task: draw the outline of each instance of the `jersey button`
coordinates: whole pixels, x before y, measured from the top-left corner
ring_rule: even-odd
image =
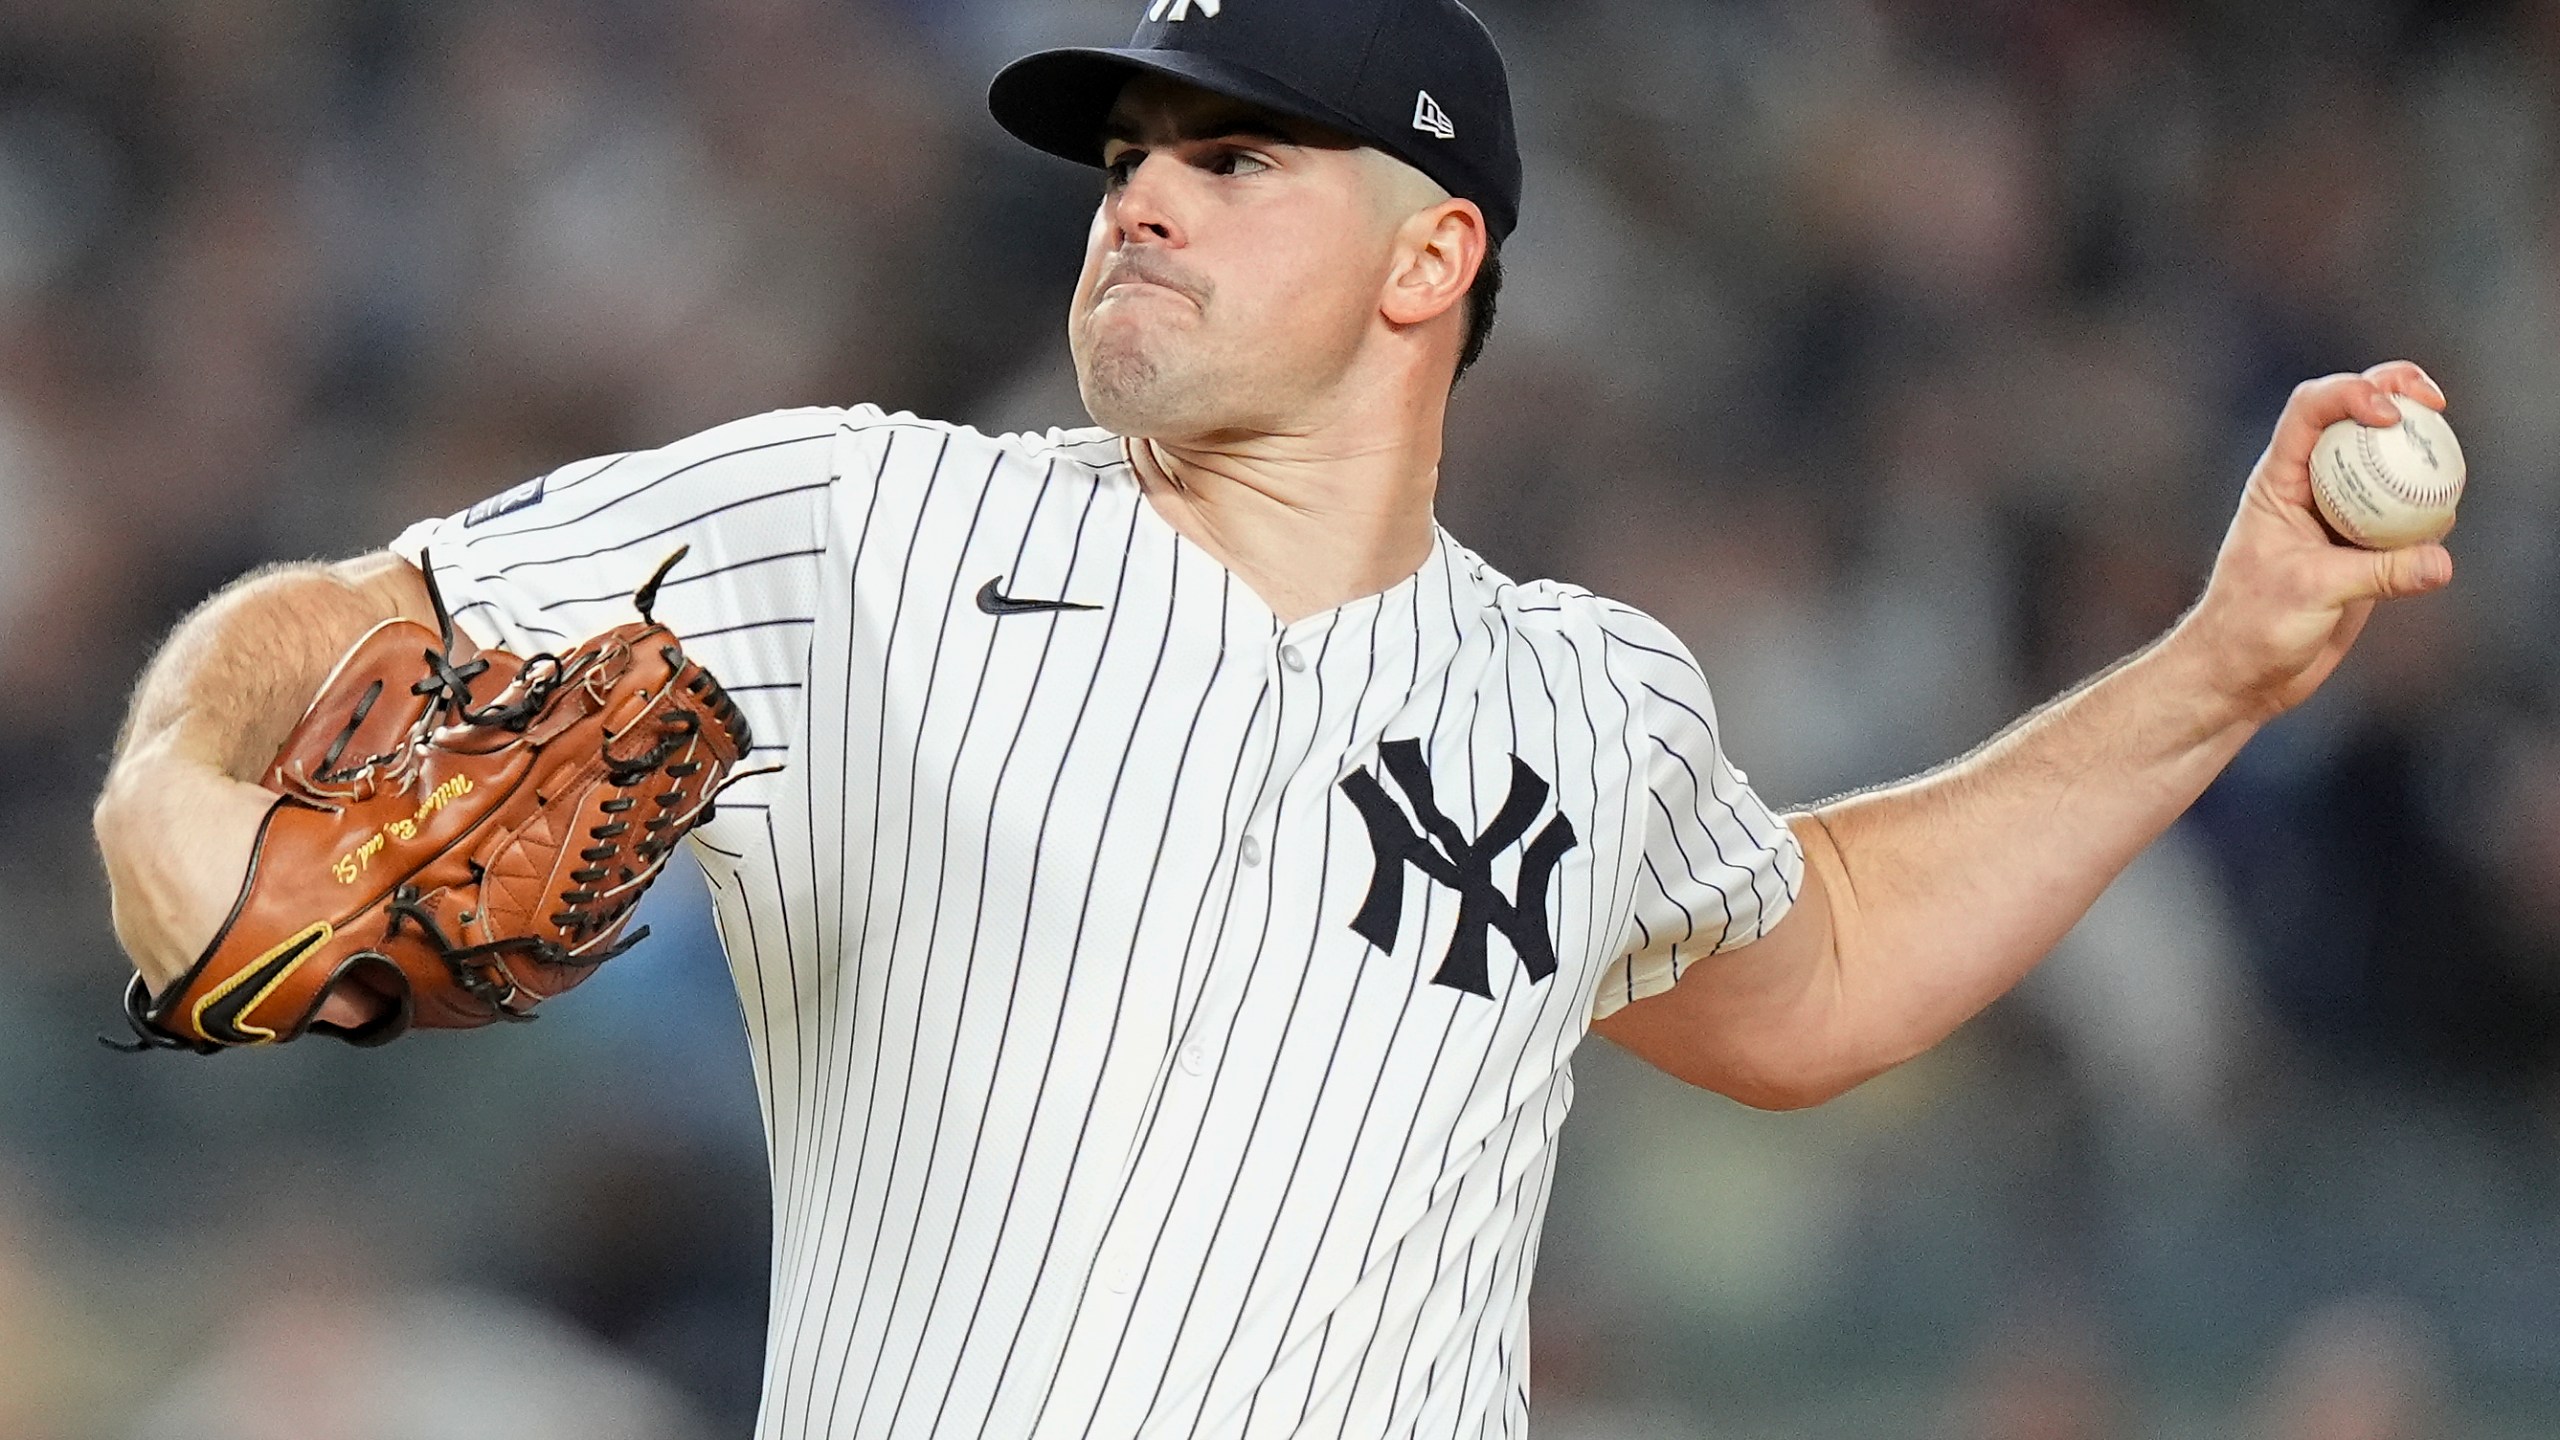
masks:
[[[1208,1056],[1205,1048],[1198,1040],[1184,1044],[1180,1052],[1179,1063],[1185,1072],[1194,1076],[1202,1075],[1208,1067]]]
[[[1239,854],[1242,861],[1247,867],[1258,867],[1264,859],[1264,849],[1261,841],[1253,835],[1247,835],[1240,841]]]
[[[1291,673],[1304,673],[1307,668],[1307,662],[1299,649],[1294,646],[1284,646],[1280,653],[1281,662]]]
[[[1100,1262],[1102,1276],[1106,1289],[1116,1295],[1126,1295],[1135,1289],[1139,1276],[1141,1257],[1125,1246],[1104,1252]]]

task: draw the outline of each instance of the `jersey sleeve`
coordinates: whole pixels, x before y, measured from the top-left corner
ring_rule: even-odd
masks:
[[[391,543],[390,550],[431,573],[450,616],[474,642],[518,653],[560,652],[636,616],[631,595],[678,547],[690,547],[661,588],[655,611],[747,713],[758,751],[778,749],[801,727],[811,631],[817,619],[846,411],[803,409],[741,420],[655,450],[579,461],[500,493],[459,514],[414,523]]]
[[[1663,626],[1632,611],[1614,611],[1608,626],[1612,663],[1621,665],[1642,726],[1639,801],[1646,811],[1626,952],[1606,970],[1594,994],[1594,1019],[1671,988],[1692,963],[1761,938],[1787,914],[1801,888],[1804,860],[1798,840],[1763,802],[1723,752],[1707,682],[1684,645]]]

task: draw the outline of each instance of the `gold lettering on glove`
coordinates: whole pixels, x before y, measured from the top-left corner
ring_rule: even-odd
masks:
[[[363,842],[333,862],[332,872],[341,884],[355,884],[369,869],[370,861],[392,842],[406,842],[415,838],[423,821],[475,788],[471,777],[458,775],[442,781],[424,797],[412,816],[388,822]]]

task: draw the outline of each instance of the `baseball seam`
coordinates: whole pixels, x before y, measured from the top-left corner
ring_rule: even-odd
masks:
[[[2379,452],[2377,436],[2387,432],[2388,427],[2359,427],[2356,437],[2358,451],[2368,475],[2378,487],[2394,498],[2413,505],[2432,508],[2453,499],[2453,488],[2449,481],[2426,487],[2413,486],[2406,482],[2397,469],[2385,462]]]

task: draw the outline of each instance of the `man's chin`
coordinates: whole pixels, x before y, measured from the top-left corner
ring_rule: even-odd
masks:
[[[1197,431],[1196,389],[1176,382],[1155,365],[1137,356],[1101,357],[1079,367],[1079,390],[1088,413],[1097,424],[1123,436],[1171,441],[1188,438]]]

